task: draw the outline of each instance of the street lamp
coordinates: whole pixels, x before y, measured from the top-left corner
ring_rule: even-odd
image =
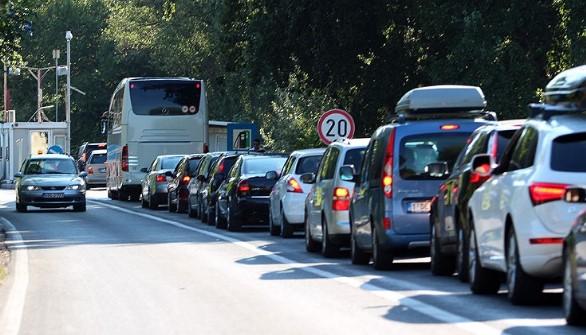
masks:
[[[29,122],[36,116],[39,123],[43,122],[45,118],[45,120],[49,121],[47,117],[44,114],[43,110],[52,108],[56,107],[53,105],[49,105],[47,106],[43,106],[37,109],[37,111],[33,114],[29,120]]]
[[[71,31],[67,31],[65,36],[67,43],[67,69],[68,69],[67,73],[66,96],[66,115],[67,133],[66,152],[70,154],[71,152],[71,123],[70,116],[71,108],[70,104],[71,86],[71,75],[70,52],[70,42],[73,37]]]
[[[58,61],[60,57],[60,50],[58,49],[53,49],[53,57],[55,61],[55,76],[56,84],[55,89],[56,93],[56,97],[58,97],[59,93],[58,80],[59,75],[58,66]],[[58,122],[58,102],[56,98],[55,103],[55,121]]]

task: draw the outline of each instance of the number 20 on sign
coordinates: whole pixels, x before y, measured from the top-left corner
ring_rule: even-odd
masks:
[[[327,145],[338,139],[345,138],[351,139],[354,135],[355,129],[355,124],[351,115],[346,111],[339,109],[333,109],[324,113],[320,118],[317,125],[317,131],[321,141]]]

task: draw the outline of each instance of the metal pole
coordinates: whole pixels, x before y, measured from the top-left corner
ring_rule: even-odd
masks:
[[[7,71],[8,73],[7,67],[5,63],[3,63],[3,96],[4,116],[4,120],[2,121],[6,122],[7,120],[7,116],[8,112],[7,111],[8,106],[7,105],[7,94],[8,90],[7,81]]]
[[[67,132],[66,153],[71,155],[71,126],[70,113],[71,107],[70,96],[71,92],[70,90],[71,84],[70,80],[71,76],[70,49],[70,42],[72,35],[70,31],[66,31],[67,49],[67,73],[66,96],[66,116]]]
[[[37,106],[37,110],[41,110],[40,109],[42,105],[42,91],[41,87],[42,83],[42,76],[41,69],[38,69],[37,72],[37,78],[36,76],[37,82],[37,99],[38,101]]]
[[[58,68],[59,50],[55,49],[53,54],[55,61],[55,84],[56,82],[55,91],[55,97],[56,95],[55,104],[55,122],[58,122],[58,98],[57,98],[59,94],[58,81]]]

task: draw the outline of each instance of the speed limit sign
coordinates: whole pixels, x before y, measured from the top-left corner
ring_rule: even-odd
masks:
[[[336,140],[342,138],[353,138],[355,130],[355,124],[351,115],[346,111],[339,109],[333,109],[324,113],[320,118],[317,125],[317,131],[321,141],[327,145]]]

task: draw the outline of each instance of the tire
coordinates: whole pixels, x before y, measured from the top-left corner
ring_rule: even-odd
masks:
[[[309,227],[308,217],[306,213],[305,215],[304,225],[305,227],[305,241],[306,251],[311,252],[316,252],[320,250],[321,246],[318,242],[315,241],[311,235],[311,231]]]
[[[149,196],[148,207],[153,210],[157,210],[159,206],[159,205],[157,201],[156,196],[155,198],[152,194]]]
[[[168,211],[171,212],[177,212],[177,204],[173,204],[171,199],[171,195],[169,193],[168,196]]]
[[[500,287],[500,282],[499,273],[495,271],[483,268],[480,264],[475,233],[475,230],[471,224],[468,239],[470,241],[468,269],[469,275],[469,283],[471,290],[474,294],[496,294]]]
[[[447,276],[451,275],[455,272],[456,262],[455,258],[446,255],[442,253],[435,222],[432,222],[431,226],[430,241],[431,270],[432,274],[436,276]]]
[[[352,264],[357,265],[366,265],[369,263],[370,259],[370,255],[359,248],[359,247],[355,238],[355,235],[352,231],[351,236],[351,258]]]
[[[200,219],[202,223],[208,223],[208,221],[207,208],[204,208],[203,200],[202,202],[200,199]]]
[[[84,201],[84,203],[73,205],[73,210],[76,212],[85,212],[86,210],[86,204]]]
[[[148,202],[143,198],[145,197],[141,197],[141,207],[144,208],[148,208]]]
[[[118,191],[116,191],[108,190],[108,197],[113,200],[117,200],[119,199],[119,195]]]
[[[216,223],[215,227],[219,229],[225,229],[226,227],[226,222],[224,218],[221,215],[218,204],[216,204],[215,209],[215,223]]]
[[[328,258],[333,258],[338,256],[340,251],[340,247],[330,240],[329,235],[328,226],[324,216],[322,218],[322,236],[321,251],[322,255]]]
[[[269,232],[271,236],[278,236],[280,233],[280,227],[275,225],[274,222],[271,209],[269,209]]]
[[[512,304],[517,305],[524,305],[535,304],[541,295],[544,283],[526,274],[522,268],[519,254],[517,241],[514,228],[511,228],[508,233],[507,262],[507,276],[506,282],[508,289],[508,297]]]
[[[241,223],[232,212],[232,210],[228,206],[228,211],[226,217],[227,218],[226,222],[226,226],[227,230],[233,232],[240,231],[241,227]]]
[[[136,192],[131,192],[130,195],[130,201],[139,201],[140,199],[140,193]]]
[[[188,200],[187,209],[187,213],[190,218],[194,218],[196,217],[196,213],[192,208],[192,206],[191,201],[189,196]]]
[[[113,199],[113,197],[111,189],[108,188],[107,192],[107,196],[109,199]]]
[[[177,213],[186,213],[187,211],[187,204],[186,202],[182,202],[178,197],[177,202]]]
[[[290,238],[292,237],[294,233],[295,227],[290,224],[287,220],[283,211],[282,205],[280,213],[281,217],[281,221],[280,236],[283,238]]]
[[[372,253],[373,265],[376,270],[388,270],[392,269],[394,257],[393,253],[389,250],[384,250],[380,244],[377,231],[375,227],[372,227],[372,247],[373,251]]]
[[[570,256],[569,250],[564,251],[564,273],[563,282],[564,286],[563,303],[564,315],[568,325],[577,326],[582,326],[586,325],[586,310],[584,309],[577,303],[574,289],[575,285],[574,281],[575,275],[572,270],[571,262],[569,258]]]
[[[469,244],[467,236],[461,226],[458,231],[457,250],[456,265],[456,269],[457,275],[459,280],[464,283],[468,282],[469,275],[467,265],[468,267],[469,248]]]
[[[129,200],[129,196],[128,192],[124,191],[120,189],[117,193],[117,199],[121,201],[127,201]]]
[[[23,205],[19,203],[16,203],[16,211],[19,212],[27,212],[28,208],[27,209],[27,205]]]
[[[215,225],[215,209],[214,212],[211,211],[209,205],[206,213],[207,219],[207,224],[210,225]]]

